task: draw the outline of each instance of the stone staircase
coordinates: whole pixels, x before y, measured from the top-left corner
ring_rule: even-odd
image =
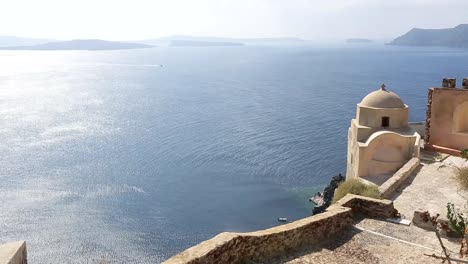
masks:
[[[313,253],[291,260],[283,263],[294,264],[321,264],[340,263],[355,264],[378,263],[378,261],[366,261],[367,256],[364,255],[360,256],[355,254],[358,252],[338,252],[326,249],[321,250]]]

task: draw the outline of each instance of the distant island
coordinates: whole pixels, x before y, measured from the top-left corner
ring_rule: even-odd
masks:
[[[216,42],[204,41],[184,40],[172,40],[170,44],[170,46],[181,47],[187,46],[198,47],[202,47],[221,46],[241,46],[245,45],[243,43],[233,42]]]
[[[148,44],[148,45],[171,46],[178,46],[179,43],[185,46],[233,46],[234,43],[236,46],[243,45],[267,45],[290,44],[296,44],[304,42],[304,40],[297,38],[284,37],[276,38],[233,38],[211,37],[207,37],[185,36],[182,35],[178,36],[172,36],[136,41],[136,43]]]
[[[352,39],[348,39],[347,38],[346,43],[354,44],[355,43],[371,43],[374,41],[370,39],[360,38],[350,38]]]
[[[468,48],[468,24],[461,24],[453,28],[443,29],[426,29],[414,28],[405,34],[391,41],[388,45],[409,46],[438,46],[445,47],[464,48]]]
[[[266,45],[295,45],[305,43],[303,39],[291,37],[254,38],[236,38],[214,37],[201,37],[193,36],[176,35],[151,39],[132,41],[108,41],[96,39],[80,39],[65,41],[61,40],[37,38],[26,38],[11,36],[0,36],[0,50],[108,50],[131,49],[150,48],[156,46],[172,46],[176,47],[187,46],[197,47],[220,46]]]
[[[149,45],[137,43],[130,43],[113,41],[109,41],[94,39],[78,39],[76,40],[67,41],[51,42],[42,44],[27,46],[20,46],[0,47],[0,50],[114,50],[131,49],[150,48],[155,46]]]

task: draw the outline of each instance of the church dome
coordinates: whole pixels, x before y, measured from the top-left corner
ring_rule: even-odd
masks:
[[[369,94],[361,101],[360,106],[376,108],[403,108],[406,106],[405,105],[400,97],[396,94],[385,89],[385,85],[382,85],[382,88]]]

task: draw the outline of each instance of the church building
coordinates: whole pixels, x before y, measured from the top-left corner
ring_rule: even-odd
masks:
[[[379,177],[391,175],[399,169],[409,160],[414,157],[419,158],[420,150],[421,136],[410,128],[408,122],[408,116],[409,108],[398,95],[386,89],[384,84],[381,88],[369,94],[357,105],[356,118],[351,120],[351,125],[348,131],[347,179],[358,177],[366,178],[375,177]]]

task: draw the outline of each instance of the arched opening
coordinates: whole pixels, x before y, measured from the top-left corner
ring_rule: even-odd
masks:
[[[465,103],[460,104],[455,110],[453,118],[453,128],[454,132],[461,133],[467,133],[468,135],[468,102],[463,102]]]

